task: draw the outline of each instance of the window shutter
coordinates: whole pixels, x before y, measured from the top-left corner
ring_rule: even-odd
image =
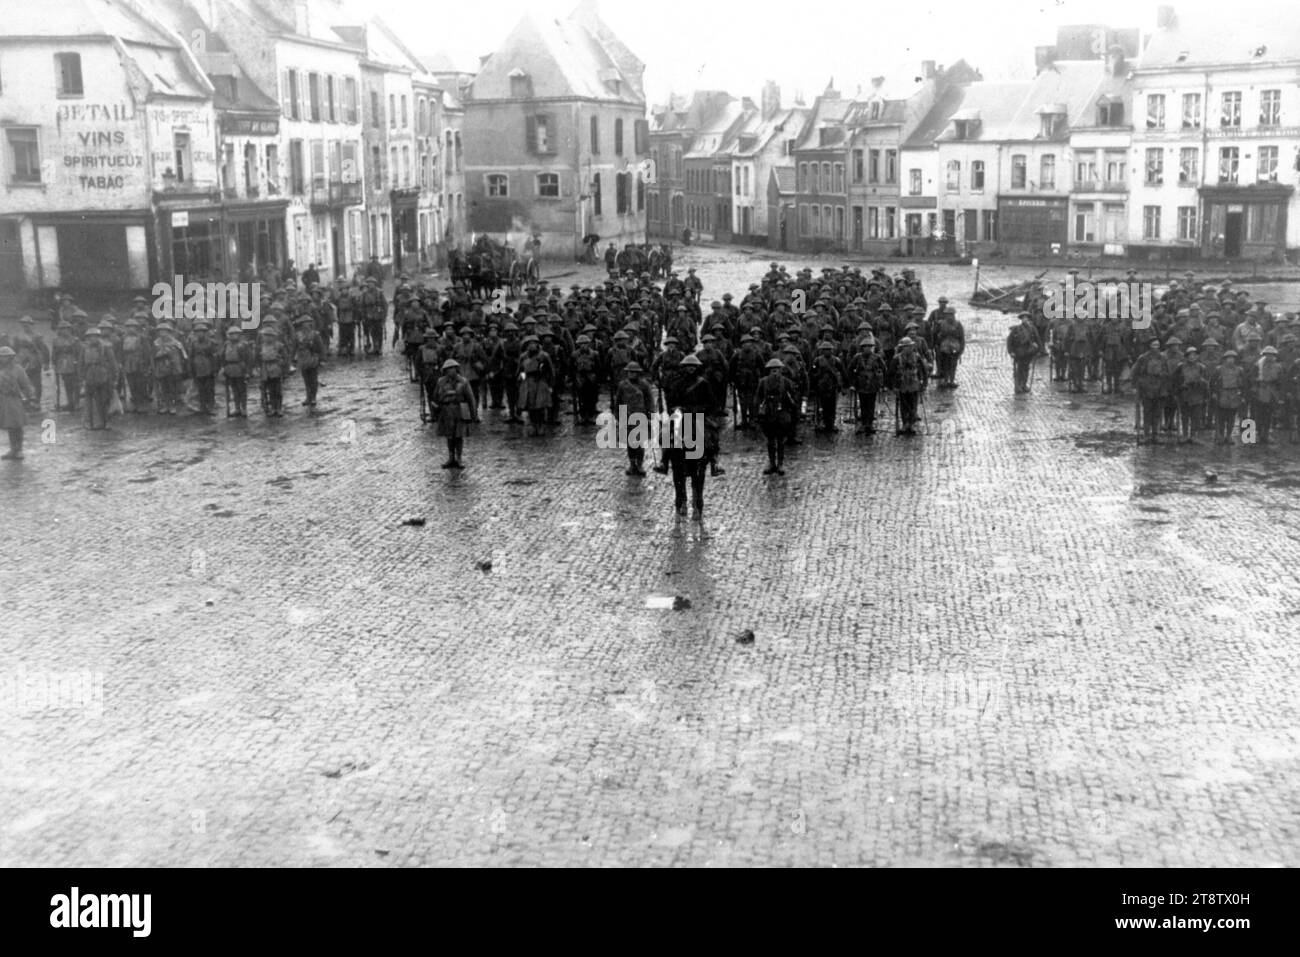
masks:
[[[281,70],[281,85],[282,113],[285,118],[292,118],[292,110],[291,89],[288,70]]]
[[[528,153],[536,153],[536,116],[528,115],[525,119],[525,131],[526,139],[525,148]]]
[[[643,154],[648,152],[648,121],[643,119],[637,119],[634,124],[635,138],[634,149],[637,154]]]

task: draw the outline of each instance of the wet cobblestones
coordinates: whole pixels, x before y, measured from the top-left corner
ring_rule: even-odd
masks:
[[[441,472],[442,444],[418,423],[419,399],[393,356],[326,368],[320,416],[205,423],[130,416],[105,434],[60,414],[53,445],[30,433],[27,462],[0,471],[6,546],[0,558],[1,677],[48,672],[103,672],[103,709],[33,707],[11,696],[0,729],[0,862],[10,865],[859,864],[994,866],[1292,864],[1300,851],[1300,700],[1293,672],[1300,609],[1298,448],[1134,448],[1130,399],[1050,392],[1041,363],[1032,397],[1014,396],[1001,342],[1007,318],[962,312],[973,347],[952,394],[929,394],[925,437],[812,437],[788,458],[785,480],[764,478],[761,442],[727,430],[723,478],[709,481],[704,529],[674,517],[668,478],[626,479],[621,453],[597,451],[591,429],[535,440],[494,420],[467,443],[464,475]],[[693,249],[711,296],[761,273],[769,258]],[[920,270],[930,296],[967,291],[969,270]],[[689,610],[646,609],[649,595],[690,597]]]

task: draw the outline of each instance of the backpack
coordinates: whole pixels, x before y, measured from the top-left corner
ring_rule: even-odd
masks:
[[[777,419],[785,410],[785,389],[766,389],[760,412],[761,417],[768,419]]]
[[[900,357],[898,369],[899,374],[898,391],[909,392],[918,391],[920,387],[919,360],[914,354]]]

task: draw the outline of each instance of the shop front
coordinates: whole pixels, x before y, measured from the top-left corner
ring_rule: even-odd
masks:
[[[1285,257],[1288,208],[1294,190],[1292,186],[1280,184],[1256,184],[1247,186],[1204,187],[1200,190],[1204,206],[1201,252],[1205,259],[1241,259],[1261,261],[1280,261]]]
[[[998,247],[1005,255],[1039,257],[1064,255],[1068,239],[1068,198],[1064,196],[1056,197],[1037,196],[1033,197],[999,197],[997,225]]]
[[[164,244],[160,272],[167,276],[181,276],[187,281],[257,281],[278,273],[285,263],[285,216],[287,200],[242,202],[236,201],[163,207],[159,211],[160,234],[170,239]]]

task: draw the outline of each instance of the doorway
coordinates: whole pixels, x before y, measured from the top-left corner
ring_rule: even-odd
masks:
[[[1243,213],[1230,211],[1225,215],[1224,234],[1224,254],[1226,258],[1233,259],[1238,258],[1241,253],[1242,227]]]
[[[18,222],[14,220],[0,220],[0,289],[17,291],[23,284],[23,271]]]

